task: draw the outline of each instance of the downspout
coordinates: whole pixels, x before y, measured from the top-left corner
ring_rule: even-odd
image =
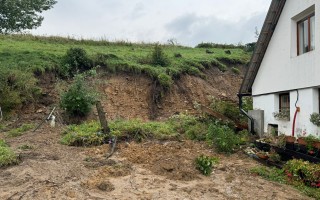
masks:
[[[297,106],[297,104],[299,100],[299,94],[298,90],[296,90],[297,94],[297,98],[295,103],[296,111],[295,111],[293,123],[292,128],[292,137],[296,136],[295,135],[295,125],[296,121],[297,113],[300,112],[300,107]]]
[[[250,116],[248,114],[245,110],[243,110],[242,106],[243,102],[242,99],[243,96],[252,96],[248,94],[237,94],[237,95],[239,98],[239,109],[241,113],[247,117],[250,121],[250,127],[251,131],[249,131],[253,134],[255,134],[254,131],[254,119]]]

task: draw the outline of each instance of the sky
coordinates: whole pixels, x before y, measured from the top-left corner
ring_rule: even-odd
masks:
[[[236,44],[240,43],[245,44],[256,40],[255,33],[255,26],[260,30],[271,2],[271,0],[89,0],[58,0],[57,4],[50,10],[43,13],[44,19],[42,26],[35,30],[30,31],[32,34],[49,36],[66,36],[78,38],[97,39],[102,39],[112,41],[149,42],[156,42],[165,43],[169,40],[172,39],[182,45],[189,46],[194,46],[202,42],[206,42]]]

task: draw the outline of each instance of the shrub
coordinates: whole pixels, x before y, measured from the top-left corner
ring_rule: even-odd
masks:
[[[310,122],[311,122],[315,125],[319,127],[320,127],[320,114],[318,113],[312,113],[310,116]]]
[[[152,53],[151,58],[151,64],[157,66],[163,66],[161,67],[167,66],[171,63],[170,62],[168,58],[163,51],[162,47],[158,44],[156,44]]]
[[[287,162],[284,167],[285,172],[286,172],[288,177],[295,179],[302,182],[311,184],[312,183],[319,183],[320,179],[320,165],[318,164],[314,164],[307,161],[293,159]]]
[[[18,158],[16,154],[11,150],[5,142],[5,141],[0,139],[0,167],[8,166],[10,165],[17,164],[18,162]]]
[[[234,151],[237,146],[241,142],[239,138],[234,132],[232,129],[225,125],[221,125],[217,123],[213,123],[215,124],[210,125],[206,139],[209,143],[214,145],[216,149],[220,152],[230,153],[234,152]]]
[[[62,66],[60,69],[60,73],[64,76],[68,76],[73,75],[79,72],[82,72],[88,70],[92,68],[92,62],[87,55],[86,51],[84,49],[80,48],[70,48],[65,55],[62,60]]]
[[[213,165],[218,163],[219,161],[219,159],[215,157],[211,157],[202,155],[198,157],[197,157],[195,162],[196,164],[196,168],[204,175],[208,176],[212,173],[212,169]]]
[[[80,75],[77,75],[74,82],[70,87],[67,92],[63,93],[61,99],[60,104],[62,108],[64,108],[69,115],[74,117],[76,116],[83,117],[87,115],[90,111],[91,107],[94,103],[96,99],[96,94],[93,92],[89,90],[91,89],[87,87],[84,82],[84,77]]]
[[[32,73],[23,71],[8,69],[0,67],[0,104],[2,108],[3,112],[8,112],[13,109],[21,105],[26,103],[30,103],[36,100],[40,93],[40,88],[36,86],[37,82]]]

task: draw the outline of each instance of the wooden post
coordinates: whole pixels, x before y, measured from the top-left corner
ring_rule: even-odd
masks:
[[[103,133],[105,134],[109,134],[110,132],[110,128],[108,126],[107,119],[106,121],[105,113],[103,109],[102,105],[100,101],[97,101],[96,104],[96,106],[100,122],[101,125],[103,129]]]

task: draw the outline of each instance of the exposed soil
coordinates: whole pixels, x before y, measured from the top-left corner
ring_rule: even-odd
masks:
[[[218,199],[310,199],[291,187],[267,181],[249,173],[249,169],[260,164],[248,158],[240,152],[231,156],[219,155],[204,143],[189,141],[148,141],[143,143],[125,142],[118,144],[115,154],[108,161],[105,156],[109,149],[109,145],[88,148],[80,147],[68,147],[58,143],[64,128],[60,123],[58,128],[50,128],[48,124],[45,124],[35,132],[29,131],[17,138],[6,138],[12,149],[19,154],[21,161],[19,165],[6,168],[0,168],[0,199],[30,199],[34,200],[55,199]],[[106,97],[102,100],[108,119],[122,118],[126,119],[139,118],[145,120],[149,120],[153,118],[160,120],[178,113],[200,114],[198,110],[194,108],[194,103],[209,105],[211,96],[236,101],[236,94],[243,77],[229,73],[222,73],[215,69],[210,69],[205,72],[207,79],[186,75],[181,77],[164,95],[158,103],[154,101],[154,82],[149,78],[142,75],[133,75],[121,74],[102,77],[108,82],[100,87],[102,93]],[[56,79],[52,74],[44,74],[40,79],[39,84],[43,88],[42,97],[39,102],[25,106],[10,122],[9,128],[16,127],[23,123],[38,123],[48,115],[53,106],[58,104],[58,92],[55,87]],[[220,163],[214,169],[213,173],[207,177],[200,174],[195,168],[194,159],[201,154],[220,157]],[[28,145],[32,149],[22,150],[19,146]],[[96,120],[97,114],[93,113],[90,117]],[[0,132],[0,138],[4,138],[4,134]]]
[[[63,146],[58,143],[62,129],[53,129],[46,124],[35,132],[28,132],[20,137],[7,140],[13,149],[20,154],[21,160],[20,165],[0,169],[0,199],[31,199],[35,200],[52,199],[298,199],[310,199],[291,187],[267,181],[249,173],[249,169],[260,164],[246,157],[242,152],[229,156],[219,155],[214,152],[205,144],[192,141],[168,141],[164,142],[152,141],[141,143],[132,142],[119,144],[114,155],[107,161],[104,156],[109,149],[109,145],[88,148]],[[220,157],[220,163],[214,167],[213,173],[207,177],[200,174],[195,168],[193,159],[202,154]],[[22,150],[18,148],[26,143],[34,148],[28,150]]]

